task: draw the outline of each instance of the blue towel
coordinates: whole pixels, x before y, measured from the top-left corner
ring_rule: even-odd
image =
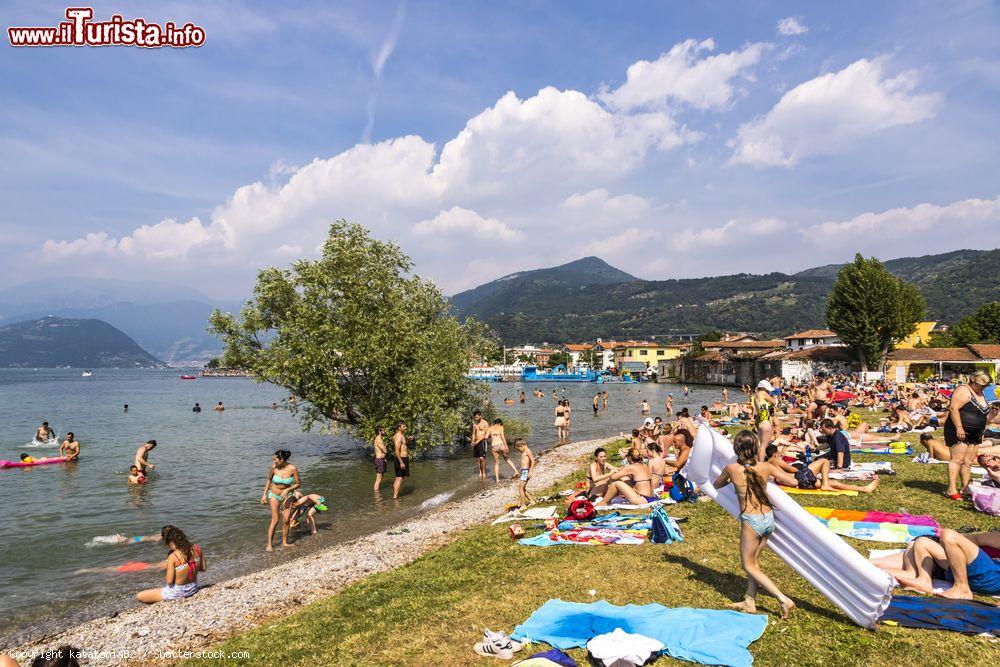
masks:
[[[953,600],[939,597],[893,596],[889,606],[880,621],[894,621],[904,627],[928,629],[947,630],[969,634],[977,634],[988,632],[1000,637],[1000,608],[970,600]]]
[[[514,640],[541,641],[561,649],[584,647],[591,638],[620,628],[625,632],[643,635],[661,641],[665,646],[664,653],[676,658],[707,664],[747,667],[754,662],[747,646],[762,635],[767,625],[767,617],[737,612],[688,608],[670,608],[657,604],[616,606],[602,600],[594,603],[573,603],[556,599],[548,601],[533,613],[526,621],[515,628],[511,636]]]

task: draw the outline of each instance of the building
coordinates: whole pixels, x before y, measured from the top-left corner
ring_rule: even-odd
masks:
[[[895,345],[896,349],[913,349],[919,344],[927,344],[931,335],[937,327],[937,321],[918,322],[915,331]]]
[[[604,371],[616,368],[614,351],[617,344],[615,341],[606,341],[599,339],[593,344],[592,349],[594,352],[595,370],[599,370]]]
[[[967,375],[977,370],[986,370],[995,380],[1000,363],[1000,345],[976,344],[957,348],[906,348],[893,350],[887,357],[885,374],[888,379],[898,382],[906,382],[910,377],[922,379],[932,376],[949,378],[960,375]]]
[[[678,358],[691,346],[680,343],[657,343],[646,341],[625,341],[617,344],[614,348],[614,365],[620,371],[628,368],[634,370],[638,368],[634,363],[642,363],[646,369],[657,368],[660,362]]]
[[[582,360],[583,355],[593,348],[593,344],[586,343],[584,344],[568,344],[564,345],[564,350],[568,355],[570,359],[570,369],[574,368],[580,365]]]
[[[843,345],[808,346],[795,350],[777,350],[760,357],[759,372],[762,378],[780,376],[787,382],[793,380],[800,382],[809,381],[821,372],[828,374],[851,373],[860,370],[860,365]]]
[[[843,344],[835,332],[827,329],[810,329],[790,335],[784,338],[785,346],[792,351],[796,351],[821,346],[843,346]]]
[[[776,339],[768,340],[751,340],[723,341],[705,341],[701,343],[702,347],[705,351],[715,351],[726,352],[730,354],[736,354],[741,352],[762,351],[769,351],[785,348],[785,341]]]
[[[537,347],[533,345],[527,344],[522,346],[507,348],[506,353],[509,361],[514,362],[523,357],[527,359],[529,363],[533,363],[542,366],[547,365],[549,359],[557,350],[546,347]]]

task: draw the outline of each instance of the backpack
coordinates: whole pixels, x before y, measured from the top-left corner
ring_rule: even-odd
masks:
[[[648,530],[648,538],[652,543],[663,544],[669,544],[675,541],[683,541],[683,536],[675,521],[670,517],[666,513],[662,506],[657,506],[650,514],[651,526]]]
[[[697,502],[697,495],[693,483],[686,479],[680,472],[673,474],[672,481],[672,485],[669,491],[670,498],[676,502],[682,502],[686,501],[693,502]]]
[[[982,485],[976,485],[972,487],[972,498],[975,508],[980,511],[995,516],[1000,516],[1000,488],[993,487]]]
[[[588,500],[583,497],[572,502],[568,509],[569,517],[576,520],[589,520],[596,517],[596,510],[593,504]]]

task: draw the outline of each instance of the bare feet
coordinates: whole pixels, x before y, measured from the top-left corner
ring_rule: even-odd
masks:
[[[866,486],[861,489],[864,493],[871,493],[877,489],[879,485],[879,479],[876,475],[876,478]]]
[[[269,552],[273,552],[273,548],[271,544],[269,544],[268,546],[267,544],[266,551]]]
[[[933,590],[930,584],[924,581],[919,578],[908,576],[902,573],[892,572],[892,576],[896,579],[897,583],[905,589],[926,594],[932,594]]]
[[[789,615],[796,605],[791,599],[786,599],[780,603],[781,605],[781,612],[780,619],[787,619]]]
[[[973,599],[972,591],[966,587],[961,589],[955,586],[953,586],[939,595],[942,597],[953,599]]]
[[[292,548],[296,546],[295,544],[288,543],[284,543],[284,542],[280,545],[283,547]]]
[[[729,608],[748,613],[757,613],[756,605],[754,600],[746,597],[743,601],[727,605]]]

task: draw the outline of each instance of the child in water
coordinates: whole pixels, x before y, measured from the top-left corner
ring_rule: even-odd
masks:
[[[30,455],[26,453],[22,453],[20,456],[20,462],[26,464],[30,464],[34,462],[34,459]]]
[[[769,478],[781,473],[771,463],[758,461],[759,447],[757,435],[747,430],[738,432],[733,442],[737,460],[725,466],[713,486],[718,490],[733,482],[741,512],[739,516],[741,563],[748,576],[747,592],[743,601],[729,606],[744,612],[757,613],[755,598],[760,587],[778,599],[781,607],[781,618],[785,619],[795,606],[794,602],[780,591],[768,576],[759,567],[759,557],[775,527],[773,509],[767,496],[766,487]]]
[[[530,478],[537,463],[537,459],[528,447],[526,441],[522,438],[517,438],[514,444],[517,451],[521,453],[521,459],[519,483],[519,500],[521,507],[525,507],[530,504],[534,500],[531,494],[526,491],[527,483]]]
[[[131,465],[128,480],[128,484],[144,484],[147,480],[145,474],[135,465]]]

